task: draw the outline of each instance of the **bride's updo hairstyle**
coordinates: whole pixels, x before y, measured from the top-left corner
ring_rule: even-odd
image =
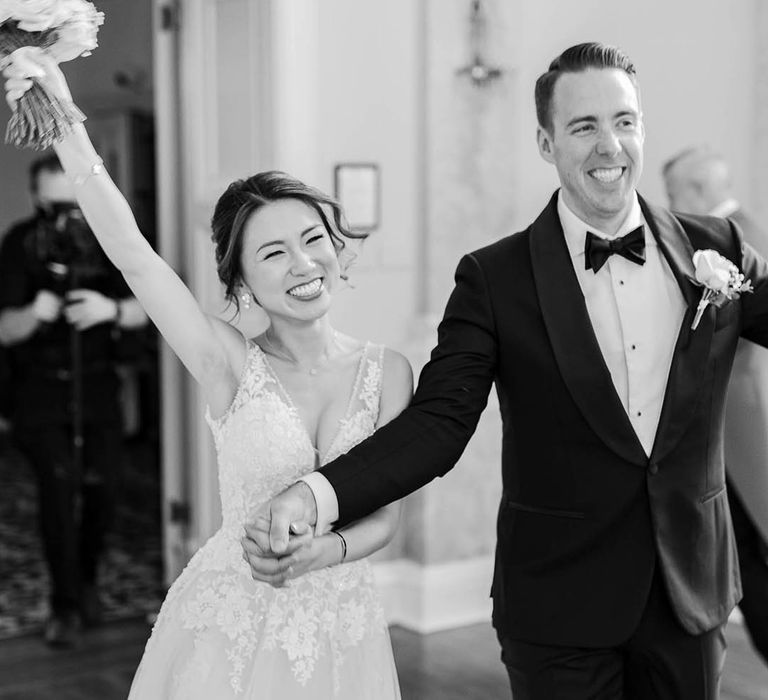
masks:
[[[241,258],[245,227],[251,215],[266,205],[284,199],[293,199],[301,201],[316,211],[332,241],[338,256],[346,246],[346,239],[365,239],[369,233],[351,231],[347,226],[339,203],[316,188],[311,187],[281,171],[266,171],[238,181],[229,185],[216,204],[211,223],[218,276],[225,288],[225,298],[239,310],[239,302],[236,291],[242,279]],[[346,277],[342,265],[342,279]],[[328,217],[332,213],[333,225]]]

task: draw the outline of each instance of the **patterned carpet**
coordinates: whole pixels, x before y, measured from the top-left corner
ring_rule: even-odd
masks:
[[[106,621],[143,617],[156,611],[164,595],[162,576],[159,479],[154,449],[146,444],[127,444],[114,527],[108,538],[108,547],[100,573],[100,589]],[[36,486],[32,472],[20,454],[12,448],[6,436],[0,431],[0,639],[39,630],[48,613],[48,577],[38,536]]]

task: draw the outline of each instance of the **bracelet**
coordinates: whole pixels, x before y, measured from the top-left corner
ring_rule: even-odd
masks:
[[[341,532],[337,531],[332,532],[339,537],[341,541],[342,549],[342,554],[341,559],[339,563],[344,563],[347,553],[347,544],[345,539]]]
[[[99,157],[90,167],[89,171],[87,173],[73,176],[71,178],[75,186],[82,186],[90,177],[98,175],[102,173],[104,169],[103,164],[103,160]]]

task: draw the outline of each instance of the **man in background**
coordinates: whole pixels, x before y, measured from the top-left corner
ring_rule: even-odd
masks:
[[[5,346],[10,375],[10,414],[15,441],[33,468],[38,482],[38,507],[43,546],[51,581],[51,613],[43,635],[50,646],[68,646],[77,641],[81,624],[98,623],[101,611],[96,585],[98,564],[112,516],[117,473],[121,462],[122,420],[116,362],[124,330],[142,327],[148,320],[119,273],[101,252],[76,203],[73,185],[65,175],[55,154],[35,161],[30,168],[30,189],[37,213],[12,227],[0,244],[0,344]]]
[[[728,493],[739,558],[744,597],[739,605],[754,646],[768,664],[768,517],[768,350],[742,338],[735,358],[727,402],[725,430],[725,459],[728,478]],[[746,242],[764,256],[768,256],[768,228],[762,228],[745,213],[733,195],[730,169],[722,157],[708,148],[697,147],[684,150],[665,163],[663,175],[671,209],[683,213],[731,218],[737,222],[744,234]]]

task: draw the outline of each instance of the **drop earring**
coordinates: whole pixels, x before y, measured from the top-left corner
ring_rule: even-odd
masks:
[[[247,310],[251,308],[252,304],[252,295],[248,292],[244,292],[240,295],[240,299],[244,308]]]

